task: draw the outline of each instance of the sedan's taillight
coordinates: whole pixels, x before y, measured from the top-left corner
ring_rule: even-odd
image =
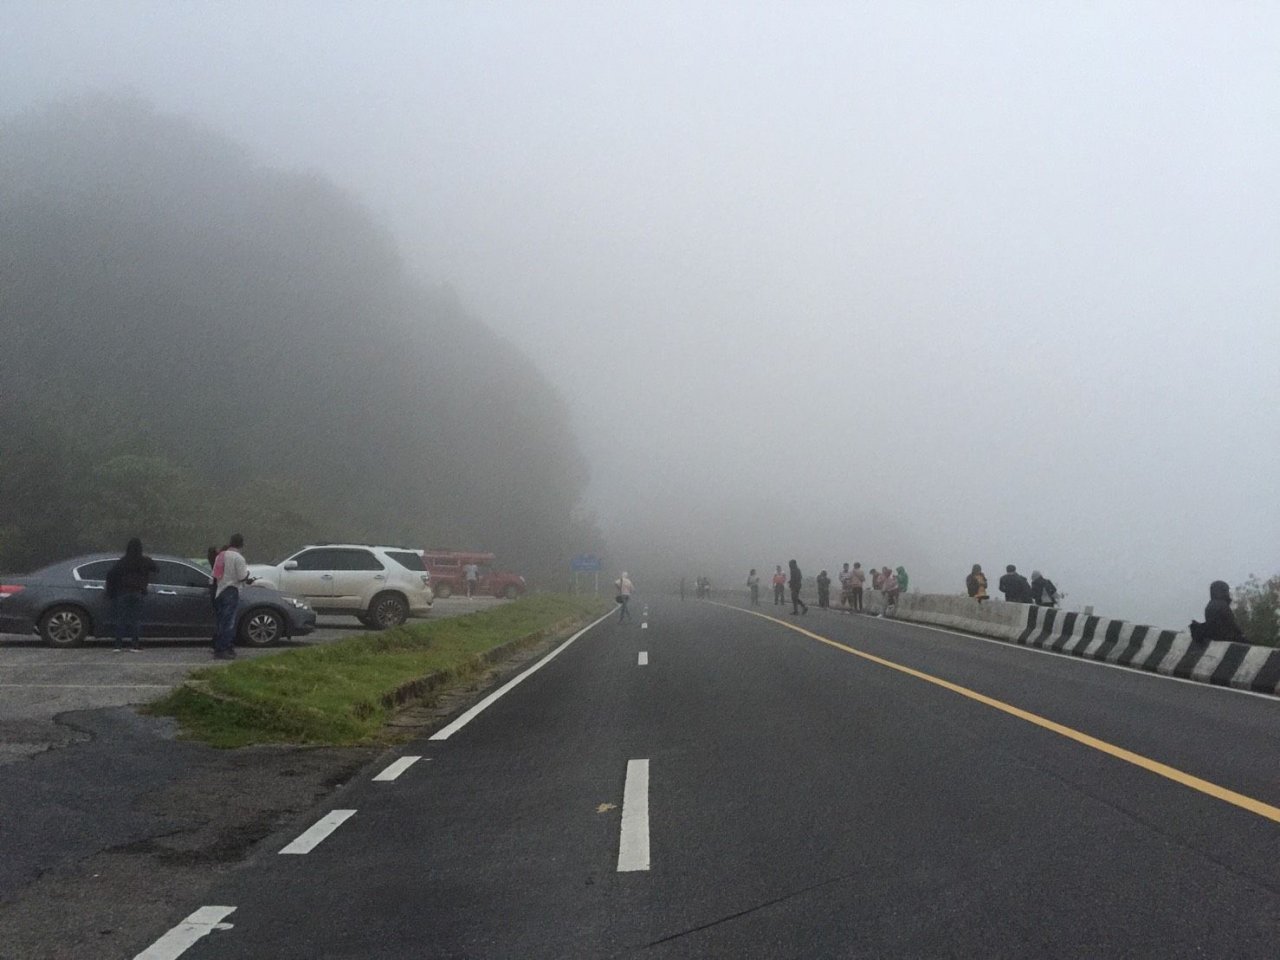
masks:
[[[0,601],[20,592],[26,588],[22,585],[10,585],[0,584]]]

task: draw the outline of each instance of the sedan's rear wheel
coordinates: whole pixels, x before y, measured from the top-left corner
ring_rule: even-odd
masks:
[[[376,595],[370,606],[370,616],[379,629],[387,629],[401,625],[407,620],[409,611],[407,602],[397,594],[389,593]]]
[[[90,632],[90,619],[84,610],[76,606],[64,605],[51,608],[43,614],[39,622],[39,632],[47,645],[55,647],[73,647],[81,645]]]
[[[447,599],[452,595],[453,589],[449,583],[441,583],[434,589],[435,597],[442,599]]]
[[[239,641],[242,645],[253,646],[269,646],[279,641],[285,635],[285,625],[283,617],[278,613],[268,608],[257,608],[251,610],[241,618],[238,633]]]
[[[519,592],[517,587],[513,584],[509,584],[505,589],[503,594],[507,600],[515,599],[518,595]]]

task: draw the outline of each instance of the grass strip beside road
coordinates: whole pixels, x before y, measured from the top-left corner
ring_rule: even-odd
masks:
[[[340,746],[375,742],[386,736],[385,725],[398,708],[404,691],[418,684],[434,691],[471,680],[486,668],[485,654],[522,638],[532,640],[580,624],[603,612],[608,606],[597,598],[550,595],[524,598],[486,612],[410,625],[195,672],[187,683],[150,705],[149,712],[177,718],[185,735],[226,749],[260,743],[291,743]]]

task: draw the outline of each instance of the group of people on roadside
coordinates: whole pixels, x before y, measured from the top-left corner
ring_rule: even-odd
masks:
[[[771,578],[774,605],[786,605],[788,588],[793,615],[807,613],[808,607],[801,597],[803,586],[803,576],[796,560],[791,559],[785,572],[780,563]],[[863,595],[868,576],[859,561],[851,564],[846,562],[839,573],[840,596],[841,606],[855,612],[863,612]],[[899,594],[907,588],[908,576],[904,567],[900,566],[895,571],[887,566],[871,572],[872,588],[885,592],[887,604],[896,604]],[[819,609],[830,609],[832,578],[824,568],[815,579]],[[750,604],[757,607],[760,602],[760,578],[756,569],[751,568],[747,580]]]
[[[151,578],[159,569],[154,560],[145,554],[140,538],[132,538],[127,544],[124,555],[112,565],[105,577],[104,591],[111,605],[115,631],[115,651],[140,652],[141,624]],[[230,537],[227,545],[220,550],[210,547],[207,553],[213,579],[210,585],[210,599],[214,610],[215,628],[212,640],[214,658],[222,660],[235,659],[235,632],[240,588],[255,582],[249,575],[243,553],[244,537],[237,533]]]
[[[1030,581],[1017,571],[1016,565],[1008,564],[1005,573],[998,582],[998,588],[1003,594],[1006,602],[1033,604],[1038,606],[1055,607],[1062,597],[1054,583],[1037,570],[1033,571]],[[989,600],[988,582],[980,564],[974,564],[965,582],[968,596],[975,598],[979,603]]]

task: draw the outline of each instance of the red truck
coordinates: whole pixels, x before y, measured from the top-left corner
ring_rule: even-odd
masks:
[[[455,593],[466,596],[465,568],[472,563],[477,567],[478,577],[475,588],[475,596],[484,595],[511,599],[523,595],[527,589],[524,577],[514,573],[494,570],[493,565],[496,556],[490,553],[461,552],[437,550],[424,550],[423,558],[430,576],[430,583],[435,597],[445,599]]]

